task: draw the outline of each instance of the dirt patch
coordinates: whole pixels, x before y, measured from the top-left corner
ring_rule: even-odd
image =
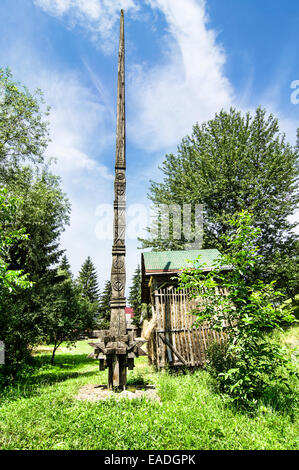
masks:
[[[155,387],[150,385],[144,386],[128,386],[128,389],[120,392],[115,392],[107,389],[106,385],[100,385],[88,384],[81,388],[75,398],[79,400],[95,401],[111,399],[119,400],[122,399],[139,399],[144,397],[148,400],[152,400],[160,402],[160,398],[157,392]]]

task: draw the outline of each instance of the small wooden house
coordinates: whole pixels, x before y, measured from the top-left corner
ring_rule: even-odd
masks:
[[[151,306],[152,316],[147,329],[151,334],[143,333],[148,341],[148,352],[149,362],[155,365],[158,369],[167,366],[199,367],[205,363],[207,346],[213,341],[223,341],[223,335],[211,330],[208,324],[203,324],[199,329],[193,326],[196,317],[188,313],[196,306],[198,301],[189,301],[187,291],[177,291],[177,276],[178,272],[189,266],[187,260],[194,260],[200,255],[200,260],[204,264],[203,271],[210,271],[214,263],[221,253],[216,249],[152,252],[141,253],[142,281],[142,302]],[[223,267],[223,269],[230,269],[230,267]],[[220,293],[225,295],[221,288]]]

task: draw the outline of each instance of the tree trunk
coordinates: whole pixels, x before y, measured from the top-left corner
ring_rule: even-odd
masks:
[[[51,359],[51,365],[54,365],[55,354],[57,349],[61,343],[56,343],[55,341],[54,346]]]

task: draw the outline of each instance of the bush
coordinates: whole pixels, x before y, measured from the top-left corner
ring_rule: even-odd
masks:
[[[200,263],[200,259],[196,260],[191,267],[183,271],[180,275],[180,288],[188,288],[192,299],[201,299],[199,306],[191,312],[197,315],[197,324],[208,321],[212,329],[225,332],[227,340],[225,345],[212,345],[209,351],[210,369],[217,380],[219,389],[230,396],[233,401],[240,405],[252,408],[274,382],[287,385],[288,377],[295,373],[285,349],[278,342],[272,341],[266,336],[266,332],[294,322],[295,318],[290,312],[279,306],[282,294],[275,289],[275,280],[268,284],[260,280],[251,281],[250,273],[254,268],[257,261],[261,258],[257,244],[260,234],[260,229],[254,229],[251,223],[251,215],[244,210],[229,222],[236,232],[229,237],[225,237],[229,248],[228,252],[220,257],[213,270],[207,273],[203,273],[203,267]],[[219,286],[228,295],[219,295]],[[222,271],[223,266],[230,266],[230,271]]]
[[[247,408],[252,409],[256,406],[258,400],[261,399],[265,404],[269,405],[273,408],[293,415],[298,405],[298,380],[295,365],[291,363],[289,356],[291,352],[266,336],[260,344],[254,346],[254,354],[248,343],[244,349],[237,354],[232,352],[228,342],[222,343],[213,342],[207,349],[207,370],[213,379],[213,385],[218,392],[228,395],[235,402],[240,405],[246,404]]]
[[[206,368],[213,378],[217,378],[219,374],[224,372],[228,370],[235,365],[235,361],[231,354],[228,353],[229,346],[227,342],[219,343],[215,341],[208,346],[206,354],[207,356],[207,366]]]

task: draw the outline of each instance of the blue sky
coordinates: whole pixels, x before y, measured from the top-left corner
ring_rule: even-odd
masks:
[[[61,176],[64,188],[72,203],[71,224],[63,234],[62,241],[75,274],[86,257],[90,254],[97,267],[101,286],[110,276],[111,254],[111,240],[103,235],[104,217],[109,218],[102,210],[113,201],[113,174],[115,147],[115,131],[117,56],[120,8],[125,8],[126,52],[127,138],[128,223],[130,235],[127,242],[127,261],[128,283],[141,256],[134,233],[145,225],[142,204],[148,206],[147,193],[150,178],[160,179],[158,168],[166,152],[175,151],[182,137],[191,133],[193,123],[207,120],[222,108],[228,109],[232,105],[245,112],[261,105],[279,117],[282,131],[286,132],[288,140],[294,143],[299,114],[299,104],[291,103],[291,83],[299,79],[299,3],[294,0],[13,0],[0,0],[1,29],[0,42],[0,66],[10,66],[15,78],[32,89],[40,87],[44,92],[47,103],[52,107],[50,120],[52,141],[47,154],[57,158],[53,171]]]

